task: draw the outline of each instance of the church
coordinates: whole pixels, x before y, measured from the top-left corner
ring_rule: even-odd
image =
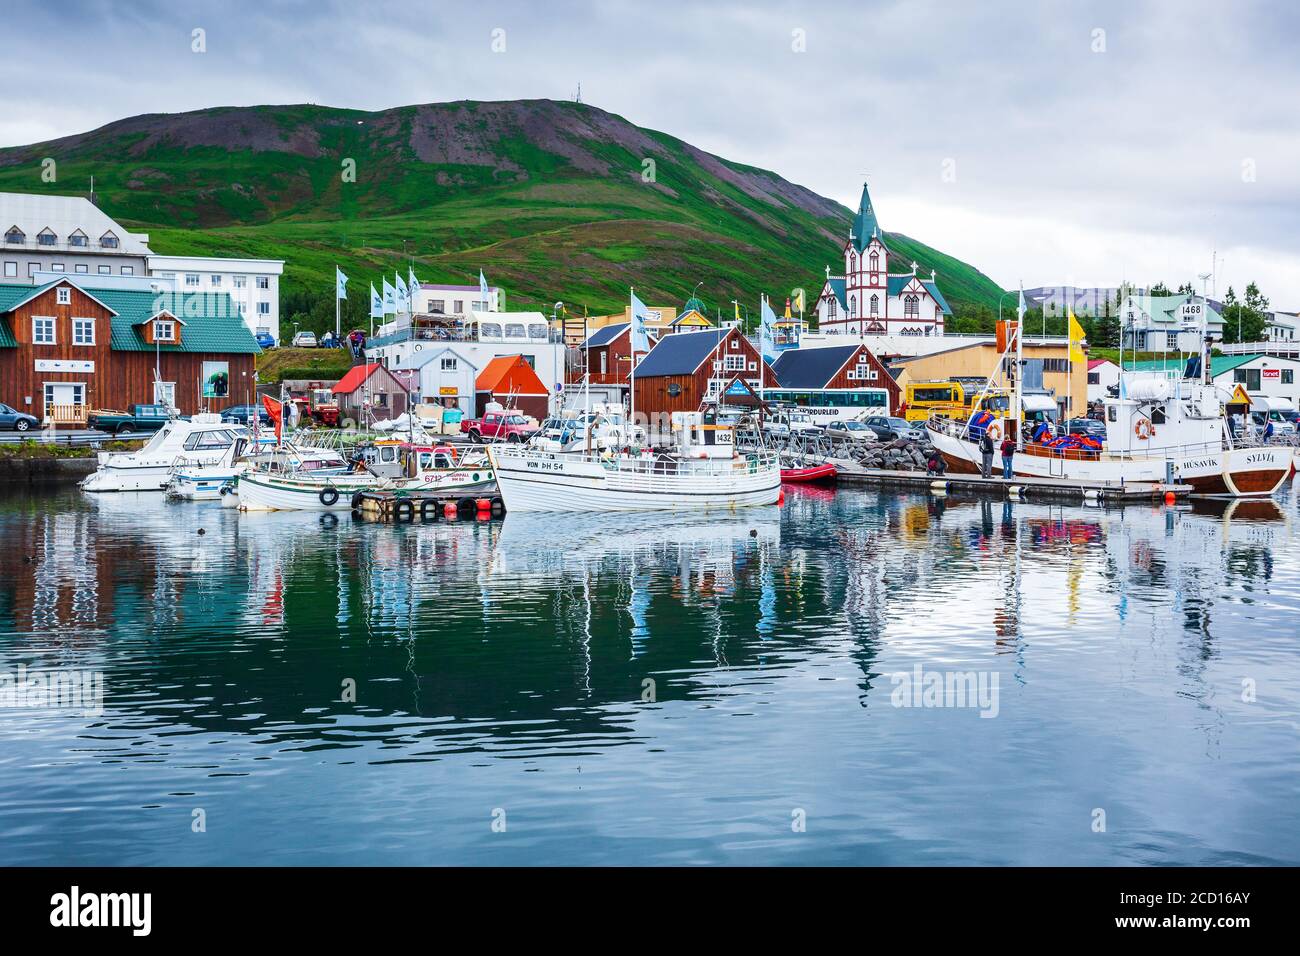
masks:
[[[815,306],[821,331],[869,335],[940,336],[944,334],[945,317],[952,314],[937,286],[936,275],[932,270],[928,281],[916,275],[917,264],[912,261],[910,273],[889,274],[890,253],[878,224],[867,186],[864,182],[859,208],[848,238],[843,247],[843,276],[832,276],[828,265],[825,283]]]

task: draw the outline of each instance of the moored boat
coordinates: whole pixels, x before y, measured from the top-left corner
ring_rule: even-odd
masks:
[[[723,509],[776,503],[780,494],[781,476],[777,454],[766,451],[736,452],[731,426],[719,425],[703,413],[673,413],[673,430],[678,440],[675,448],[624,454],[546,451],[525,446],[492,446],[487,450],[496,472],[498,486],[508,512],[552,511],[561,512]]]
[[[168,422],[140,449],[130,452],[99,452],[97,470],[81,481],[80,488],[92,492],[162,491],[167,484],[176,460],[183,458],[199,466],[213,465],[221,461],[237,441],[248,440],[248,431],[244,426],[222,422],[219,414],[199,413],[188,419],[177,418]]]
[[[838,474],[838,469],[833,463],[825,462],[817,464],[792,464],[788,466],[783,463],[780,474],[783,483],[820,483],[833,482]]]

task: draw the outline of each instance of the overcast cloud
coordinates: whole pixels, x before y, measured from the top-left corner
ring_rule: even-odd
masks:
[[[0,97],[0,145],[22,144],[78,132],[136,113],[182,111],[209,106],[305,102],[370,109],[451,99],[571,98],[581,82],[583,100],[731,159],[766,168],[852,206],[867,174],[881,222],[977,265],[1003,285],[1178,283],[1210,271],[1212,251],[1219,252],[1218,291],[1256,279],[1277,309],[1300,309],[1300,27],[1300,6],[1290,2],[930,3],[915,0],[788,3],[457,2],[60,3],[8,0],[5,7],[6,83]],[[191,30],[206,29],[207,53],[191,53]],[[492,30],[505,30],[505,53],[492,52]]]

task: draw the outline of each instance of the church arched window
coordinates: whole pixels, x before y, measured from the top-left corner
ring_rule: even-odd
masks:
[[[850,252],[850,263],[849,272],[852,273],[857,271],[857,257],[856,252]]]
[[[874,249],[870,255],[870,270],[873,272],[879,271],[879,255]]]
[[[919,298],[915,295],[907,295],[904,301],[904,318],[919,318]]]
[[[834,318],[836,314],[837,305],[835,297],[831,297],[828,301],[828,318]]]
[[[856,296],[850,296],[850,317],[855,318],[858,316],[857,307],[857,301]]]
[[[870,301],[870,315],[874,317],[879,315],[879,295],[872,294]]]

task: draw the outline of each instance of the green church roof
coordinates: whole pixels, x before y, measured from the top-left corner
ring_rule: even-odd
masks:
[[[880,234],[883,242],[883,235],[880,231],[878,222],[871,201],[867,184],[864,182],[858,211],[853,224],[853,240],[855,248],[860,252],[864,250],[874,235]]]

